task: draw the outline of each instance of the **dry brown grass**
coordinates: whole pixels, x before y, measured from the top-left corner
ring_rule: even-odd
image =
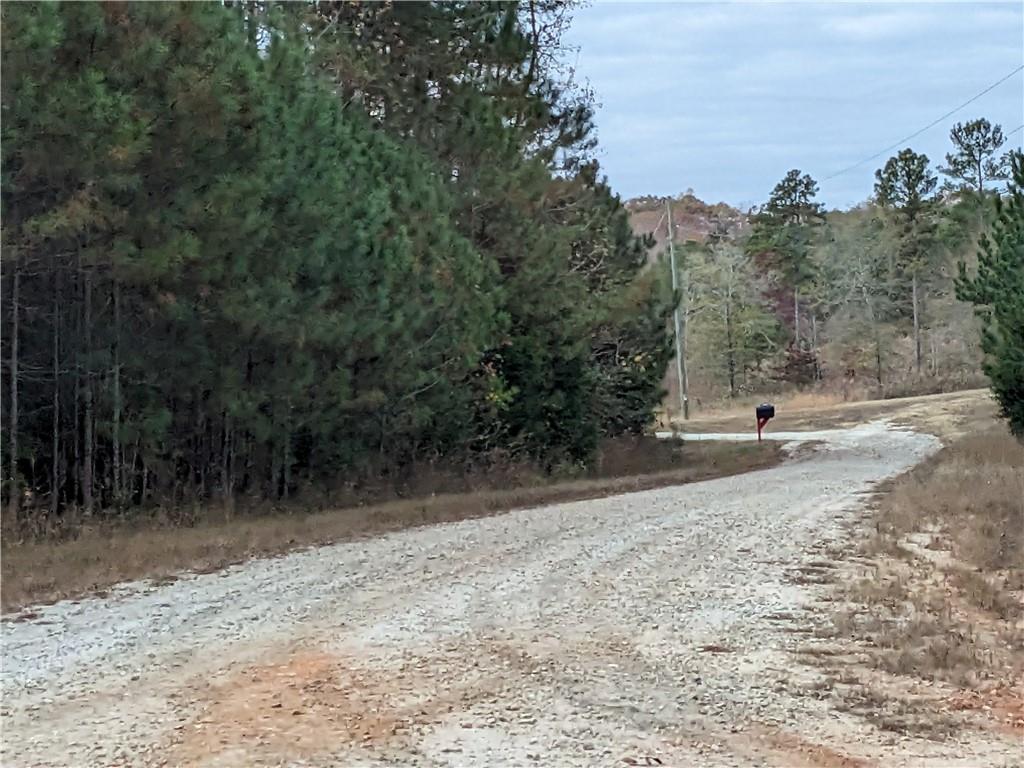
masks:
[[[906,732],[929,723],[934,735],[947,734],[950,721],[943,713],[943,701],[915,701],[909,691],[922,679],[986,698],[992,691],[1024,688],[1024,445],[1011,438],[1002,425],[979,411],[952,426],[950,434],[967,431],[969,435],[954,439],[931,458],[881,488],[872,511],[874,534],[858,553],[862,575],[837,588],[841,596],[825,636],[837,641],[851,641],[866,660],[864,668],[878,702],[865,702],[862,687],[846,693],[847,704],[880,726]],[[893,706],[905,708],[892,718]]]
[[[1024,565],[1024,446],[1001,428],[996,427],[956,441],[891,484],[887,493],[880,498],[875,513],[876,526],[880,532],[898,538],[920,531],[927,531],[935,542],[948,544],[954,559],[985,572],[1005,571],[1018,577]]]
[[[947,441],[967,435],[980,424],[992,424],[997,410],[988,390],[967,390],[959,392],[891,399],[848,402],[830,394],[812,393],[754,399],[734,404],[729,410],[700,413],[687,422],[673,420],[673,425],[684,432],[725,432],[754,430],[754,406],[765,399],[776,404],[776,416],[768,425],[768,431],[812,430],[851,427],[875,419],[884,418],[934,434]]]
[[[543,483],[519,473],[520,488],[495,487],[313,512],[288,512],[226,519],[224,511],[210,508],[191,518],[191,526],[173,526],[158,518],[131,525],[110,525],[76,530],[74,537],[61,541],[17,541],[5,535],[2,550],[2,603],[4,611],[94,592],[125,581],[140,579],[167,579],[186,571],[210,572],[253,557],[277,555],[293,549],[355,539],[413,527],[488,516],[513,509],[598,497],[681,484],[768,467],[782,460],[781,448],[773,444],[683,443],[645,439],[619,441],[604,447],[598,471],[601,476],[564,482]],[[490,482],[508,480],[500,475]]]
[[[800,411],[855,407],[863,403],[881,403],[896,399],[906,400],[924,396],[979,391],[988,385],[987,379],[979,373],[941,377],[913,377],[881,387],[869,381],[833,380],[821,383],[810,389],[784,388],[778,391],[744,395],[733,398],[724,396],[709,398],[691,397],[691,415],[694,420],[719,420],[737,416],[745,418],[759,402],[769,401],[788,411]],[[665,423],[682,421],[673,401],[667,398],[663,419]]]

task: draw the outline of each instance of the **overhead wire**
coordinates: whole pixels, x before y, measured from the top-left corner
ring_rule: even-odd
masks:
[[[1023,70],[1024,65],[1021,65],[969,99],[922,128],[869,157],[865,158],[826,177],[822,181],[828,181],[857,168],[871,161],[879,158],[932,128],[988,93]],[[1010,135],[1024,127],[1023,124],[1006,135]]]

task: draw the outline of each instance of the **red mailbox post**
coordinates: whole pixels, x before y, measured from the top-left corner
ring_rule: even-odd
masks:
[[[756,418],[758,441],[761,442],[762,438],[762,430],[769,420],[775,416],[775,409],[772,404],[764,403],[756,407]]]

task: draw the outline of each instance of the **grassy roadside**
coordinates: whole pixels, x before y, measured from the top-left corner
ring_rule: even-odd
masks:
[[[978,418],[968,432],[952,439],[931,458],[880,488],[869,518],[871,533],[834,574],[830,592],[831,616],[818,636],[845,649],[818,659],[829,671],[837,707],[862,716],[883,730],[932,736],[948,735],[967,725],[1024,739],[1024,446],[1012,438],[994,418]]]
[[[813,430],[851,427],[878,418],[886,418],[936,435],[944,439],[956,437],[981,425],[993,423],[996,407],[988,390],[966,390],[959,392],[891,399],[844,402],[830,396],[809,394],[788,396],[776,401],[776,417],[769,423],[767,431]],[[754,429],[754,400],[724,411],[700,414],[687,422],[675,421],[673,425],[685,432],[717,432],[750,431]]]
[[[18,542],[5,537],[0,555],[0,593],[4,612],[35,604],[97,593],[120,582],[142,579],[164,580],[186,571],[209,572],[255,557],[279,555],[294,549],[356,539],[414,527],[482,517],[510,510],[599,497],[688,483],[774,466],[785,457],[778,444],[696,443],[671,443],[648,438],[604,454],[597,477],[566,482],[531,483],[518,487],[503,487],[396,500],[311,513],[278,513],[227,520],[214,509],[188,527],[155,524],[110,526],[83,530],[71,540]]]

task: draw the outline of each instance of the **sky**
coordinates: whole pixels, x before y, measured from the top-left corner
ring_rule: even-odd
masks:
[[[799,168],[820,182],[819,200],[831,208],[846,208],[871,196],[875,171],[893,151],[831,179],[826,178],[887,148],[965,102],[1024,64],[1024,0],[997,2],[597,2],[577,10],[566,41],[573,49],[566,55],[578,81],[589,83],[597,98],[598,158],[614,190],[625,199],[641,195],[677,195],[690,188],[706,202],[725,202],[745,208],[761,203],[790,168]],[[1010,131],[1024,123],[1024,73],[1020,71],[977,100],[906,144],[940,165],[950,148],[948,136],[952,123],[985,117]],[[1024,130],[1018,130],[1007,143],[1019,147]]]

